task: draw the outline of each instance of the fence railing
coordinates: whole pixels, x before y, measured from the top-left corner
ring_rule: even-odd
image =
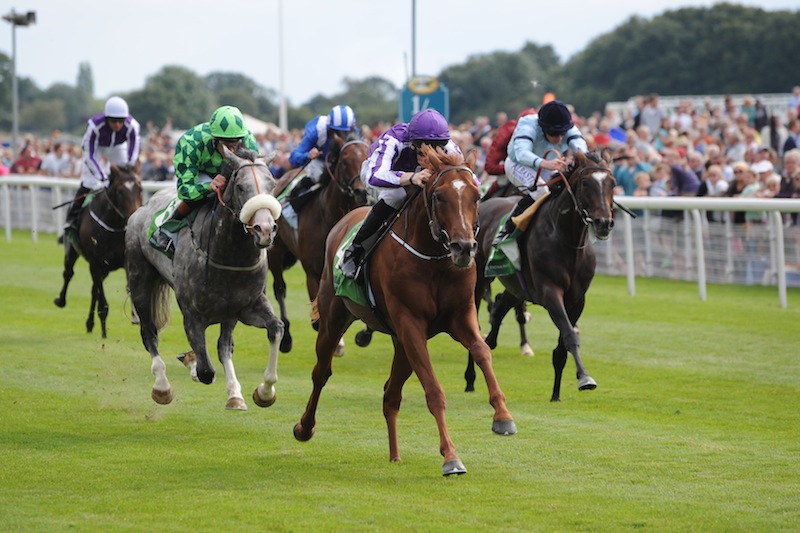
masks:
[[[776,285],[778,289],[780,306],[787,307],[787,286],[800,286],[800,227],[792,219],[793,214],[800,213],[800,199],[759,199],[679,197],[657,198],[623,196],[616,199],[625,206],[642,213],[634,219],[622,211],[616,211],[616,227],[609,240],[594,242],[598,258],[597,273],[627,277],[629,294],[635,295],[635,277],[660,277],[697,282],[700,300],[706,300],[708,283]],[[79,180],[41,177],[7,176],[0,179],[0,216],[6,231],[6,239],[11,240],[11,228],[31,230],[33,240],[37,242],[39,232],[60,233],[68,207],[53,210],[54,206],[70,201],[79,185]],[[735,224],[731,222],[731,212],[760,212],[764,214],[762,223]],[[159,189],[176,187],[174,182],[143,182],[146,197]],[[661,210],[677,212],[677,216],[667,217],[660,215]],[[717,214],[711,218],[720,221],[709,221],[708,213]]]

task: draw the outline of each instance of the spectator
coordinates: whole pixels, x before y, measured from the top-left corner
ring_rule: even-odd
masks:
[[[55,177],[68,177],[70,172],[71,161],[65,146],[60,142],[56,142],[51,151],[47,153],[43,159],[40,167],[43,174]]]
[[[38,174],[42,160],[33,154],[32,142],[26,142],[22,149],[18,158],[13,163],[10,168],[10,174]]]
[[[799,146],[800,146],[800,119],[795,118],[795,119],[790,120],[787,126],[787,130],[786,139],[782,146],[783,154]]]
[[[800,149],[796,148],[783,154],[783,167],[781,185],[780,190],[777,197],[782,198],[790,198],[795,197],[795,193],[800,191]]]
[[[651,135],[648,141],[653,142],[653,137],[659,130],[661,128],[662,120],[665,114],[659,106],[659,95],[656,93],[652,93],[646,100],[639,116],[639,123],[647,127]]]

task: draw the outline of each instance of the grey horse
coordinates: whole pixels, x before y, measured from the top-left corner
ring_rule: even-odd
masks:
[[[268,362],[263,381],[253,392],[253,402],[262,407],[270,407],[276,400],[277,365],[279,348],[284,328],[282,321],[275,314],[265,294],[265,286],[268,269],[266,249],[272,245],[277,231],[276,219],[280,216],[280,204],[272,195],[276,183],[268,168],[272,158],[243,158],[226,149],[225,154],[235,168],[218,202],[208,202],[198,209],[196,218],[179,233],[173,261],[148,243],[147,231],[154,214],[165,207],[175,195],[174,190],[161,190],[129,218],[126,238],[126,268],[132,303],[139,316],[142,341],[152,358],[151,367],[155,380],[151,396],[158,404],[169,404],[173,398],[172,387],[166,375],[166,366],[158,351],[158,334],[168,321],[170,300],[169,287],[173,289],[184,319],[184,330],[197,359],[189,365],[193,378],[208,385],[214,381],[215,371],[207,350],[205,331],[211,324],[220,324],[220,334],[217,345],[219,359],[226,375],[228,399],[226,409],[247,410],[233,363],[233,329],[238,322],[266,329],[270,345]]]

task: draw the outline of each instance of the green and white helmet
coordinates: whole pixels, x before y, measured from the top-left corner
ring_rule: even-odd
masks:
[[[242,138],[246,135],[247,131],[244,118],[240,110],[233,106],[222,106],[213,112],[209,124],[211,133],[215,138],[230,139],[237,139]]]

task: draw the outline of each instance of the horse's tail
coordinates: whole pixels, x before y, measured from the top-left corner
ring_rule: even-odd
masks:
[[[150,300],[152,317],[157,331],[161,331],[169,322],[170,314],[171,295],[169,286],[164,279],[159,279],[152,291]]]

